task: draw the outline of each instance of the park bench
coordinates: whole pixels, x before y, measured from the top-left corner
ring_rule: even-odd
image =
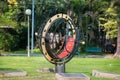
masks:
[[[86,52],[95,52],[93,53],[98,52],[98,53],[102,52],[102,49],[97,47],[86,47]]]

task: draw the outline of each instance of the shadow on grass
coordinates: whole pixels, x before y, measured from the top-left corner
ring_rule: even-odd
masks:
[[[7,68],[0,68],[0,72],[7,71],[15,71],[17,69]]]

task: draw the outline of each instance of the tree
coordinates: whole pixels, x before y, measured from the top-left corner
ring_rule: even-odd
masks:
[[[84,37],[84,41],[86,39],[86,44],[88,41],[86,38],[89,32],[89,34],[93,34],[95,35],[94,38],[95,42],[94,40],[94,43],[91,39],[92,43],[90,42],[89,42],[91,47],[92,46],[96,47],[94,46],[100,47],[100,43],[101,43],[99,39],[100,39],[100,35],[103,35],[100,33],[99,26],[100,28],[99,23],[99,19],[100,15],[104,14],[105,10],[106,12],[107,7],[109,4],[108,2],[104,0],[105,1],[101,0],[70,0],[71,2],[70,6],[73,6],[72,11],[74,14],[75,12],[75,16],[74,16],[76,21],[75,25],[79,27],[80,28],[82,35],[81,33],[82,40]],[[73,18],[72,18],[73,20],[75,19]],[[91,44],[93,43],[93,45]],[[103,40],[103,37],[102,38]]]
[[[0,19],[0,26],[8,26],[15,27],[17,25],[15,19],[15,14],[17,13],[18,9],[17,8],[17,4],[16,0],[2,0],[0,3],[0,9],[1,7],[0,12],[1,13],[0,16],[1,14]],[[9,22],[9,23],[8,24],[8,22]]]
[[[110,7],[109,5],[104,14],[104,18],[102,15],[102,18],[98,18],[102,21],[103,24],[101,25],[104,26],[105,30],[107,31],[107,35],[108,35],[112,38],[117,37],[117,44],[116,51],[113,57],[116,58],[120,58],[120,45],[119,47],[120,43],[120,9],[119,11],[120,5],[120,1],[118,0],[112,0],[108,1],[110,5]]]
[[[104,14],[104,19],[103,16],[98,19],[101,21],[101,24],[99,25],[104,26],[104,30],[106,31],[106,36],[109,38],[116,38],[117,36],[117,20],[116,22],[117,18],[117,14],[116,11],[114,7],[114,3],[112,2],[111,1],[110,5],[106,10]]]
[[[1,14],[0,19],[0,49],[5,51],[16,50],[14,49],[18,48],[19,44],[18,45],[19,40],[19,36],[17,30],[18,32],[16,17],[17,11],[18,13],[18,8],[17,1],[15,0],[2,0],[0,3],[0,11],[1,9],[0,14],[1,12],[0,16]],[[6,27],[7,25],[9,27]],[[4,25],[5,27],[3,27]]]
[[[118,16],[117,25],[118,23],[118,30],[117,43],[117,49],[115,55],[114,53],[114,58],[119,58],[120,60],[120,9],[119,11],[120,7],[120,0],[113,0],[113,2],[115,2],[114,6],[115,6]]]
[[[47,20],[54,15],[58,13],[66,13],[65,8],[66,10],[65,5],[62,0],[36,0],[35,3],[35,30],[39,30],[37,29],[42,26],[45,22]]]

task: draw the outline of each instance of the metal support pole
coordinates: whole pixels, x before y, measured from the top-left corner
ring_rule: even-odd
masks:
[[[28,16],[28,58],[30,55],[30,31],[29,18],[29,14]]]
[[[28,8],[25,12],[25,13],[28,17],[28,48],[27,46],[28,50],[28,58],[30,55],[30,26],[29,22],[30,20],[29,19],[31,14],[31,10],[29,9]]]
[[[65,73],[65,63],[61,64],[55,64],[55,72],[58,73]]]
[[[32,35],[31,48],[31,53],[33,53],[34,43],[34,0],[32,0],[32,31],[31,35]]]

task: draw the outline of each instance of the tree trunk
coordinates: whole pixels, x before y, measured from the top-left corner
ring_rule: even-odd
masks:
[[[118,32],[117,43],[117,47],[116,52],[113,57],[115,58],[119,58],[120,60],[120,20],[118,23]]]

